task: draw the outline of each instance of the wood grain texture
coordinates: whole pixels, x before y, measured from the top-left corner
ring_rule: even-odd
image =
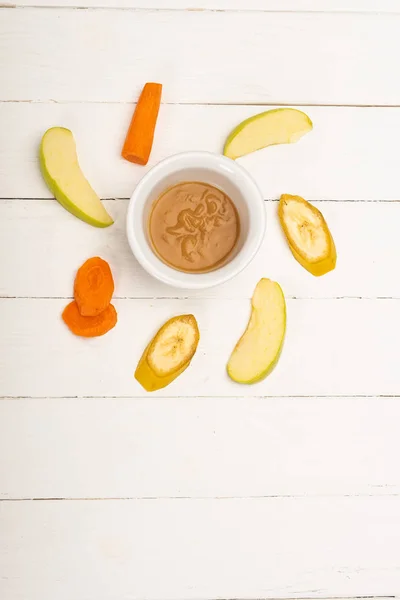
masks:
[[[38,148],[43,133],[50,127],[58,125],[70,128],[75,136],[81,165],[87,177],[101,197],[129,198],[136,184],[151,166],[172,154],[190,150],[221,152],[228,133],[242,120],[266,109],[266,106],[206,106],[162,105],[152,154],[148,167],[133,165],[122,159],[120,154],[124,138],[134,107],[130,105],[100,104],[0,103],[0,118],[3,134],[0,138],[0,198],[43,198],[52,196],[41,178],[38,163]],[[299,194],[311,200],[399,200],[398,165],[396,142],[400,134],[400,108],[367,108],[303,107],[314,123],[314,129],[296,144],[270,147],[242,158],[238,161],[249,170],[261,188],[266,199],[278,198],[282,192]]]
[[[0,572],[8,575],[0,579],[0,592],[3,599],[71,600],[71,589],[80,600],[157,600],[161,598],[180,600],[195,600],[209,598],[268,598],[380,595],[388,595],[398,590],[399,568],[397,551],[400,534],[400,504],[397,497],[347,498],[283,498],[236,500],[147,500],[48,502],[0,502],[0,526],[4,551],[0,555]]]
[[[101,7],[118,8],[180,10],[198,11],[202,10],[238,10],[273,11],[280,12],[284,11],[331,12],[399,12],[399,6],[396,0],[273,0],[167,0],[119,0],[3,0],[1,6],[10,7],[20,6],[61,7],[70,7],[93,8]]]
[[[66,300],[25,300],[1,299],[0,304],[1,318],[0,327],[0,389],[3,396],[32,396],[36,397],[59,396],[143,396],[143,390],[132,375],[143,350],[158,328],[172,315],[193,313],[198,320],[201,337],[198,349],[190,368],[166,389],[154,394],[160,396],[275,396],[398,395],[400,387],[400,373],[398,367],[400,324],[398,317],[399,300],[291,300],[287,301],[288,323],[285,346],[277,368],[265,381],[251,386],[235,384],[226,375],[226,363],[235,344],[245,328],[249,315],[249,300],[197,299],[182,298],[154,300],[115,300],[119,321],[116,328],[102,338],[82,339],[70,333],[60,318]]]
[[[304,298],[365,297],[400,297],[400,280],[393,275],[397,272],[400,249],[398,226],[400,218],[400,202],[374,203],[317,202],[316,206],[323,212],[334,236],[338,253],[338,261],[335,271],[321,278],[314,278],[295,261],[284,238],[277,216],[277,202],[266,202],[267,220],[267,233],[259,253],[246,270],[226,284],[205,290],[177,290],[159,282],[147,274],[133,257],[125,234],[127,201],[104,201],[105,206],[116,222],[109,229],[99,230],[80,221],[68,213],[54,200],[0,201],[0,255],[8,258],[0,264],[0,295],[10,297],[71,297],[76,269],[89,257],[99,255],[111,264],[116,285],[115,296],[121,298],[186,297],[231,299],[250,298],[258,280],[264,276],[277,280],[282,286],[287,296]]]
[[[400,14],[308,13],[257,13],[256,19],[253,12],[183,11],[95,11],[64,9],[60,13],[52,9],[28,9],[18,10],[3,8],[0,22],[0,100],[117,101],[129,102],[135,99],[145,81],[160,81],[165,83],[163,97],[165,102],[200,103],[271,103],[400,105],[400,80],[395,77],[400,46],[399,36]]]
[[[394,596],[399,594],[400,495],[398,422],[400,417],[398,231],[400,216],[397,139],[400,131],[400,82],[398,76],[400,8],[395,0],[85,0],[5,0],[0,5],[0,199],[0,279],[0,318],[0,599],[9,600],[199,600]],[[165,156],[192,149],[220,152],[227,134],[241,120],[276,104],[301,104],[314,122],[314,131],[297,144],[266,149],[240,160],[260,185],[267,201],[286,191],[314,200],[326,216],[339,249],[336,272],[316,281],[291,257],[276,220],[276,202],[266,202],[269,228],[262,251],[247,271],[225,286],[196,294],[168,289],[147,277],[131,256],[124,233],[127,200],[143,173]],[[254,284],[263,275],[280,281],[288,297],[288,333],[280,363],[270,377],[256,386],[234,385],[225,374],[226,361],[247,321]],[[83,170],[117,221],[109,230],[92,229],[65,212],[51,197],[38,172],[37,151],[42,132],[56,124],[73,129]],[[97,253],[111,261],[116,281],[119,326],[102,339],[84,340],[72,336],[59,317],[71,293],[74,272],[82,261]],[[132,377],[138,358],[153,332],[171,315],[191,311],[198,317],[202,339],[190,369],[165,390],[147,396]],[[120,159],[121,147],[140,88],[148,80],[161,80],[165,88],[151,163],[143,169]]]
[[[207,497],[211,498],[281,496],[400,495],[400,476],[398,466],[398,425],[400,414],[400,398],[153,398],[148,396],[142,398],[46,399],[0,400],[0,499],[61,498],[144,498]]]

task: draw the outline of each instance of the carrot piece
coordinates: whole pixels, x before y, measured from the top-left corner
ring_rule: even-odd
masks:
[[[117,322],[117,314],[113,305],[111,304],[101,313],[93,317],[82,316],[76,302],[74,301],[67,305],[62,314],[62,317],[65,323],[75,335],[83,337],[97,337],[105,334],[113,328]]]
[[[94,257],[89,259],[78,269],[75,280],[74,289],[74,297],[80,312],[82,316],[95,316],[103,312],[110,304],[114,290],[114,283],[112,274],[108,263],[99,257]]]
[[[136,106],[125,141],[122,151],[122,157],[131,162],[146,166],[151,152],[156,124],[160,105],[162,89],[162,85],[158,83],[146,83],[143,89]]]

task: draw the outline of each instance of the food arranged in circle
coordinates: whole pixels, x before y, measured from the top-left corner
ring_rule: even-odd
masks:
[[[199,275],[222,268],[234,256],[242,226],[234,198],[210,182],[188,179],[159,191],[149,213],[148,222],[143,224],[154,254],[161,261],[176,270]],[[278,283],[262,277],[255,288],[251,302],[251,315],[246,329],[234,348],[227,364],[228,376],[237,383],[252,384],[266,377],[278,362],[286,331],[286,306],[284,294]],[[44,180],[55,197],[64,208],[80,219],[96,227],[108,227],[114,222],[80,169],[73,133],[64,127],[52,127],[43,134],[39,153],[40,165]],[[337,257],[333,236],[321,212],[300,196],[282,194],[278,205],[277,216],[290,249],[297,262],[314,276],[322,276],[335,269]],[[162,326],[146,346],[136,368],[135,378],[144,389],[150,392],[166,387],[188,368],[197,350],[200,334],[195,315],[186,314],[173,317]],[[72,333],[80,337],[98,337],[107,333],[117,325],[117,313],[111,302],[114,291],[114,280],[109,264],[98,256],[87,260],[77,271],[74,287],[74,300],[67,305],[62,314],[63,320]],[[296,142],[314,127],[305,112],[290,108],[279,108],[251,116],[234,128],[226,140],[223,151],[224,155],[233,160],[271,145]],[[145,166],[150,158],[161,100],[162,85],[147,82],[137,103],[121,153],[125,160]]]

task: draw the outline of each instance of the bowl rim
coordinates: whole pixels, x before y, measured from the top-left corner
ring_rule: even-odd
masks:
[[[265,203],[262,193],[256,182],[247,170],[235,161],[220,154],[206,151],[189,151],[175,154],[163,159],[155,165],[140,179],[131,196],[129,203],[126,220],[126,230],[129,244],[132,252],[139,264],[151,275],[160,281],[172,287],[183,289],[206,289],[224,283],[239,274],[253,259],[257,253],[265,236],[266,224],[266,216]],[[180,169],[196,167],[222,173],[226,177],[232,179],[232,175],[239,175],[240,181],[233,177],[233,183],[241,189],[251,217],[251,237],[243,247],[233,259],[218,269],[204,273],[187,273],[170,267],[159,258],[149,246],[143,226],[141,225],[141,235],[137,236],[137,227],[135,223],[140,219],[141,223],[146,202],[151,189],[166,176]],[[143,250],[143,243],[150,250],[151,256],[150,260],[147,252]]]

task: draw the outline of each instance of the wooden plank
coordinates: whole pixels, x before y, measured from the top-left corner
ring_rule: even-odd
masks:
[[[157,329],[174,314],[194,313],[198,320],[201,336],[199,348],[190,368],[165,390],[154,393],[159,396],[275,396],[398,395],[400,387],[400,373],[398,367],[400,324],[398,317],[399,302],[394,300],[291,300],[287,302],[288,322],[285,346],[278,366],[266,380],[253,386],[236,385],[227,376],[225,366],[233,347],[244,329],[249,315],[249,300],[219,299],[212,300],[183,298],[155,300],[115,300],[119,318],[119,325],[105,337],[88,340],[76,337],[69,332],[60,317],[66,300],[1,300],[0,347],[0,389],[3,396],[61,397],[66,396],[143,396],[143,390],[133,378],[134,369],[144,348]]]
[[[267,234],[258,255],[245,271],[229,282],[218,287],[199,291],[177,290],[161,283],[149,276],[134,259],[126,238],[125,228],[127,200],[105,201],[105,205],[116,221],[112,227],[102,231],[89,226],[67,213],[54,200],[20,201],[0,201],[0,255],[8,258],[0,264],[0,295],[11,297],[71,297],[76,270],[88,257],[98,255],[104,257],[112,267],[116,283],[115,297],[149,298],[160,297],[249,298],[258,280],[265,275],[280,282],[288,297],[327,298],[349,296],[362,297],[400,297],[400,280],[392,275],[397,272],[400,247],[398,228],[400,220],[400,202],[366,203],[321,202],[315,203],[323,212],[333,232],[338,252],[338,262],[335,271],[321,278],[314,278],[296,262],[288,248],[277,217],[277,202],[266,202],[267,218]]]
[[[43,198],[51,196],[40,175],[37,157],[40,140],[46,128],[58,125],[70,128],[74,133],[83,170],[101,197],[130,197],[137,182],[150,167],[171,154],[192,150],[221,152],[228,133],[242,120],[264,110],[264,106],[205,106],[165,105],[161,107],[156,137],[150,162],[145,168],[124,161],[119,154],[134,105],[102,104],[0,103],[0,118],[3,134],[0,138],[0,198]],[[387,200],[398,199],[396,139],[400,134],[400,108],[365,108],[303,107],[314,123],[314,130],[296,144],[270,147],[239,160],[256,179],[266,198],[278,198],[283,191],[299,194],[311,200]]]
[[[0,402],[0,499],[63,498],[257,497],[267,496],[360,495],[395,495],[400,493],[398,421],[400,417],[400,398],[176,398],[147,398],[132,399],[5,399]]]
[[[203,10],[237,10],[274,11],[278,12],[287,11],[302,12],[377,12],[381,13],[388,12],[394,13],[399,11],[399,6],[396,0],[350,0],[344,1],[330,0],[287,0],[153,0],[3,0],[2,5],[6,7],[25,6],[41,7],[46,6],[92,8],[102,7],[111,8],[153,9],[198,11]]]
[[[133,101],[145,81],[158,80],[165,83],[164,101],[188,103],[267,103],[400,105],[400,81],[392,75],[396,71],[400,45],[399,35],[400,14],[310,13],[261,13],[226,11],[82,11],[71,9],[28,9],[18,10],[3,8],[0,22],[0,100],[109,101]]]
[[[281,498],[237,500],[188,500],[0,502],[0,528],[2,532],[0,544],[0,594],[7,600],[26,598],[33,600],[70,600],[72,591],[79,590],[79,598],[87,600],[114,600],[119,597],[134,600],[221,598],[247,598],[328,597],[387,595],[397,591],[400,574],[396,550],[400,533],[400,504],[397,497],[355,497],[351,498]]]

